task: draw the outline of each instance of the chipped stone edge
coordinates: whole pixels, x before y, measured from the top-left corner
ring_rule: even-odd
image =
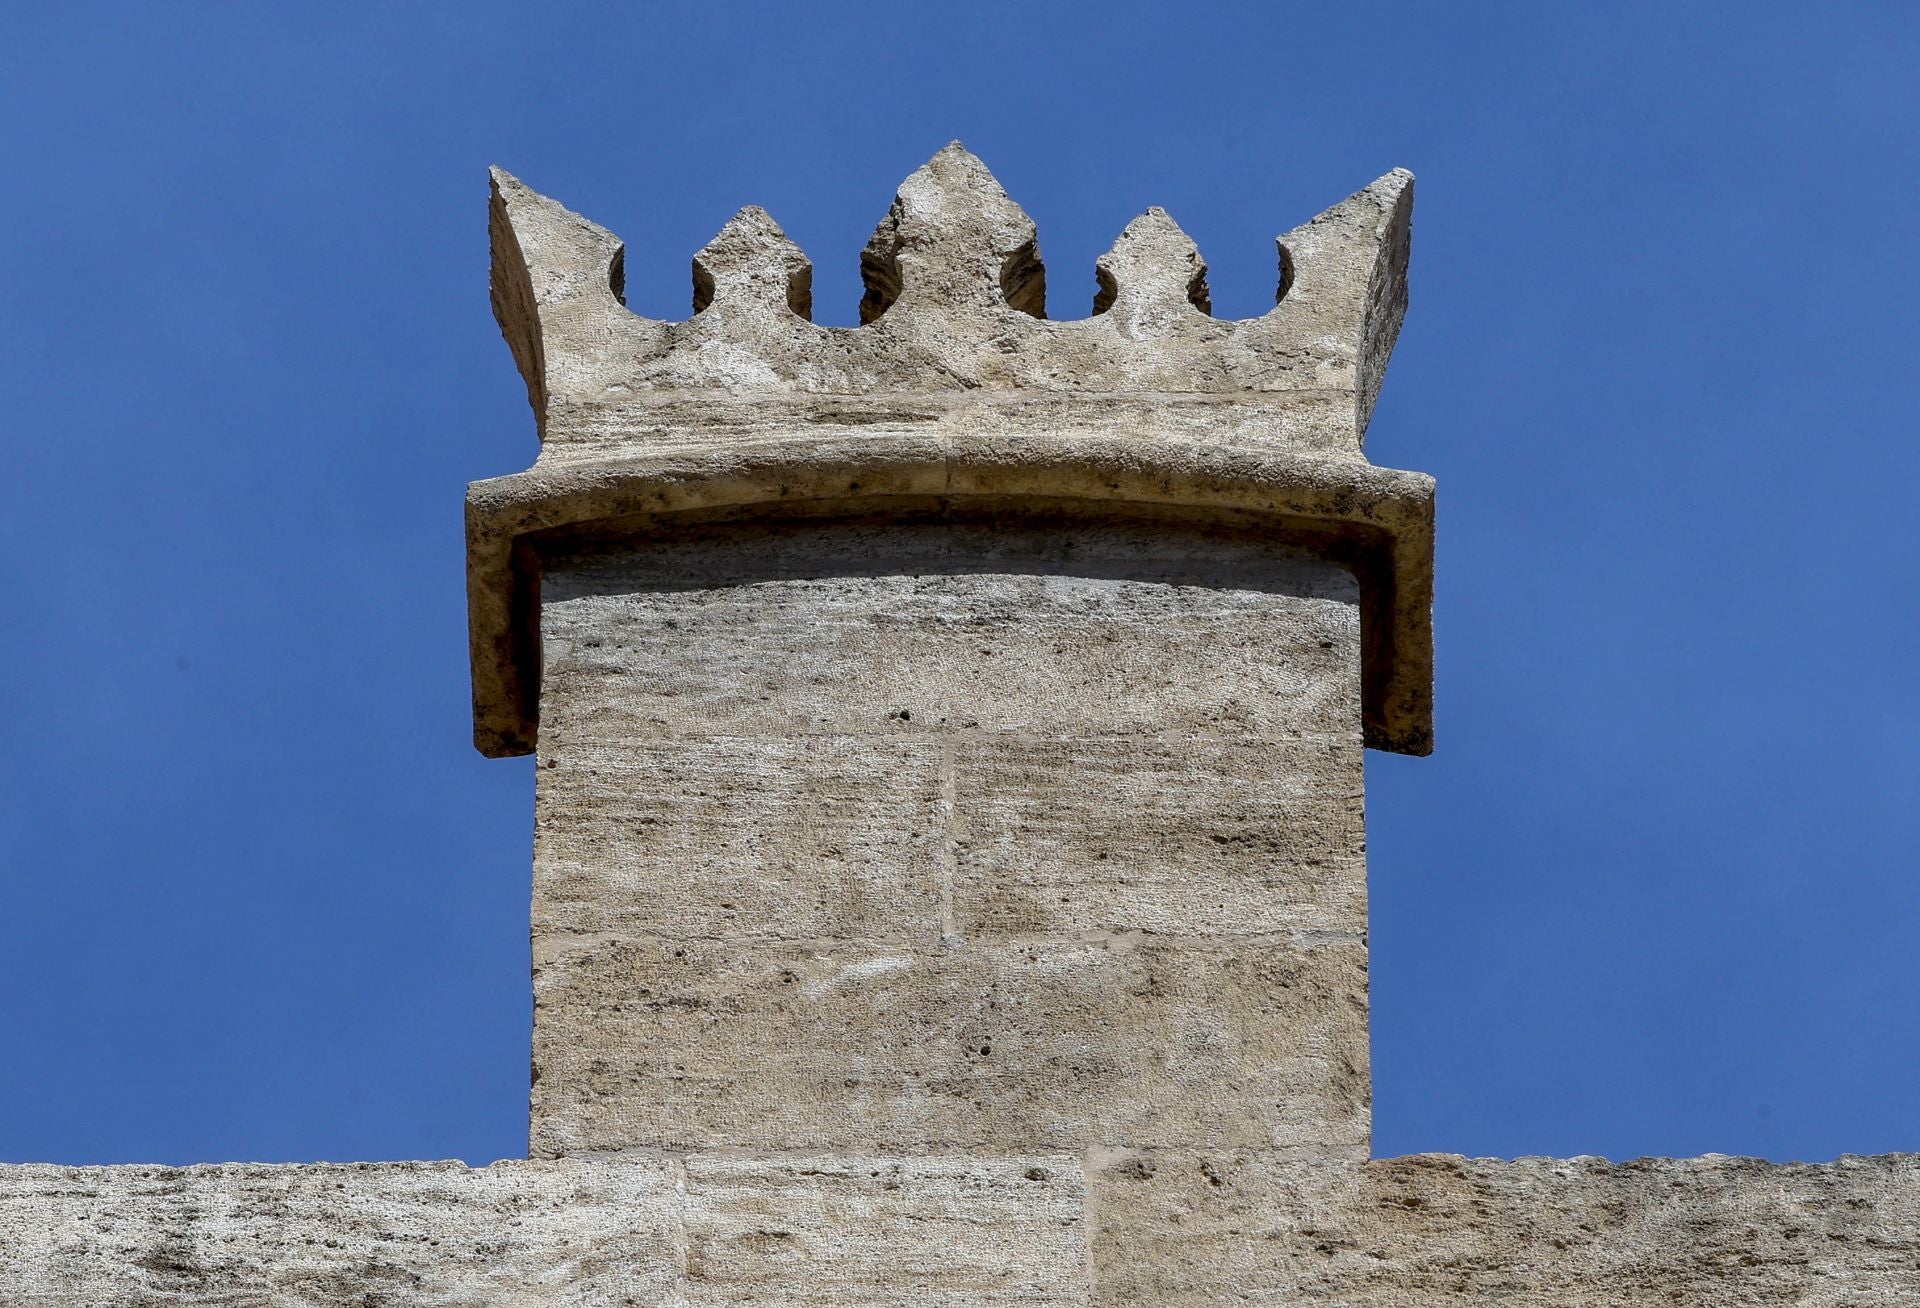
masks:
[[[536,749],[539,707],[540,542],[640,515],[670,515],[718,509],[764,511],[770,516],[804,513],[809,502],[853,503],[884,510],[889,500],[934,498],[962,508],[969,499],[1071,501],[1106,510],[1179,508],[1269,519],[1277,540],[1295,542],[1353,568],[1361,590],[1363,737],[1371,748],[1422,756],[1432,751],[1432,596],[1434,481],[1423,474],[1282,450],[1168,448],[1145,438],[934,436],[889,433],[773,442],[729,450],[693,449],[532,470],[470,484],[466,506],[469,618],[476,748],[490,758],[529,754]]]

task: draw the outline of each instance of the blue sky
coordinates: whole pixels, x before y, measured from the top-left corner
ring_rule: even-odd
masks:
[[[0,665],[10,746],[0,753],[0,1161],[496,1158],[525,1151],[531,768],[470,749],[460,504],[466,481],[524,468],[537,446],[522,387],[486,306],[485,166],[497,162],[627,238],[629,302],[652,317],[685,314],[689,257],[741,203],[764,203],[813,257],[818,319],[854,321],[858,250],[901,178],[951,137],[967,142],[1038,221],[1055,315],[1085,313],[1095,255],[1147,204],[1168,207],[1209,257],[1216,313],[1248,317],[1272,302],[1275,235],[1397,165],[1418,174],[1411,312],[1371,430],[1370,457],[1439,478],[1438,749],[1432,758],[1369,757],[1376,1150],[1506,1154],[1750,1153],[1785,1159],[1920,1148],[1920,723],[1917,387],[1920,8],[1910,5],[958,5],[32,5],[9,15],[0,57],[0,359],[9,470],[0,483]]]

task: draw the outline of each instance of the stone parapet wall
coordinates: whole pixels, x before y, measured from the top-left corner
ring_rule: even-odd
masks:
[[[1519,1308],[1751,1308],[1901,1308],[1920,1303],[1920,1155],[1847,1158],[1825,1165],[1775,1165],[1749,1159],[1495,1161],[1431,1155],[1356,1164],[1315,1164],[1250,1152],[1108,1151],[1084,1166],[1075,1158],[621,1156],[465,1167],[457,1164],[153,1167],[0,1166],[0,1305],[17,1308],[106,1308],[119,1305],[379,1306],[792,1305],[893,1308],[994,1304],[1214,1308],[1264,1303],[1342,1308],[1501,1304]]]
[[[1075,1305],[1087,1302],[1080,1167],[1067,1159],[627,1157],[616,1160],[500,1163],[479,1170],[448,1162],[290,1166],[114,1167],[0,1166],[0,1304],[8,1308],[109,1308],[170,1305],[329,1308],[435,1305],[445,1308],[598,1308],[609,1305],[839,1305],[848,1308],[918,1308],[983,1303]]]
[[[1909,1308],[1920,1303],[1920,1155],[1849,1157],[1827,1164],[1775,1164],[1747,1158],[1643,1159],[1616,1165],[1597,1158],[1492,1160],[1430,1154],[1329,1168],[1256,1155],[1159,1152],[1110,1154],[1092,1166],[1087,1199],[1095,1212],[1092,1263],[1097,1303],[1193,1308],[1252,1303],[1364,1308],[1499,1304],[1537,1308],[1757,1308]]]

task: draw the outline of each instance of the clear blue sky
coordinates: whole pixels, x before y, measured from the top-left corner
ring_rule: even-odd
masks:
[[[1781,1158],[1920,1149],[1920,724],[1917,386],[1920,5],[996,4],[16,5],[0,48],[0,372],[8,464],[0,485],[0,662],[9,745],[0,755],[0,1159],[85,1162],[515,1157],[525,1149],[531,768],[470,749],[460,504],[466,481],[524,468],[537,446],[522,387],[486,305],[485,166],[496,161],[627,238],[630,303],[653,317],[685,314],[689,257],[741,203],[764,203],[815,259],[818,318],[853,322],[859,248],[902,177],[953,136],[977,150],[1039,223],[1055,315],[1085,313],[1095,255],[1147,204],[1167,206],[1210,258],[1216,313],[1261,313],[1276,281],[1272,237],[1396,165],[1419,174],[1411,313],[1370,434],[1373,459],[1440,480],[1437,754],[1369,758],[1377,1150],[1500,1154],[1752,1153]]]

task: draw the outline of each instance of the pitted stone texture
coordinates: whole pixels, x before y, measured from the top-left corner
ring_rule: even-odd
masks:
[[[811,263],[764,209],[749,205],[738,212],[693,260],[694,290],[692,306],[695,313],[703,312],[719,297],[772,310],[782,307],[802,318],[811,317]]]
[[[633,740],[682,735],[923,734],[951,729],[1103,735],[1252,733],[1357,740],[1359,706],[1353,578],[1343,569],[1268,543],[1259,533],[1115,515],[1029,512],[910,515],[636,531],[629,547],[550,558],[545,570],[542,637],[548,720],[559,739],[542,743],[541,760],[565,765],[578,748],[609,758]]]
[[[548,719],[537,772],[533,1152],[543,1156],[622,1148],[1077,1150],[1094,1144],[1213,1144],[1365,1155],[1368,1117],[1364,853],[1355,588],[1351,576],[1240,531],[1087,515],[997,517],[956,513],[632,534],[613,550],[578,549],[549,558],[543,639]]]
[[[1118,310],[1114,322],[1123,332],[1140,337],[1166,331],[1166,321],[1194,311],[1210,316],[1211,302],[1206,265],[1196,245],[1165,211],[1155,206],[1127,225],[1111,249],[1096,262],[1096,279],[1099,288],[1092,307],[1096,315]]]
[[[1242,1153],[1168,1152],[1107,1153],[1089,1166],[1094,1302],[1104,1308],[1151,1303],[1169,1308],[1220,1308],[1257,1303],[1357,1308],[1497,1304],[1526,1308],[1746,1308],[1793,1304],[1803,1308],[1907,1308],[1920,1303],[1920,1156],[1849,1157],[1826,1165],[1779,1165],[1739,1158],[1645,1159],[1616,1166],[1594,1158],[1493,1160],[1428,1155],[1329,1167]]]
[[[889,210],[862,253],[861,268],[868,289],[860,310],[863,324],[879,318],[900,301],[938,316],[960,310],[994,317],[1004,308],[1044,318],[1044,281],[1034,225],[981,162],[955,142],[904,181]]]
[[[1775,1165],[1744,1158],[1497,1161],[1431,1155],[1363,1163],[1301,1162],[1227,1151],[1103,1151],[1085,1179],[1076,1158],[882,1158],[624,1157],[466,1167],[457,1164],[153,1167],[0,1166],[0,1302],[11,1308],[121,1308],[221,1304],[284,1308],[417,1304],[459,1308],[571,1308],[575,1306],[928,1308],[949,1305],[1223,1308],[1265,1303],[1342,1308],[1500,1304],[1518,1308],[1907,1308],[1920,1303],[1920,1156],[1848,1157],[1827,1165]]]
[[[965,937],[1143,931],[1170,937],[1340,930],[1358,939],[1366,928],[1362,763],[1358,744],[1315,738],[1208,735],[1167,739],[1127,736],[1045,739],[969,735],[953,743],[954,791],[968,798],[954,817],[952,848],[954,929]]]
[[[928,942],[940,936],[945,893],[942,840],[950,803],[941,748],[924,736],[854,735],[664,737],[577,742],[538,773],[535,939],[616,931],[666,939],[861,939]]]
[[[1353,939],[1302,941],[1283,937],[1167,938],[1135,934],[1080,941],[968,942],[917,949],[864,942],[736,942],[598,939],[537,953],[532,1153],[546,1157],[631,1147],[710,1148],[1005,1152],[1077,1150],[1105,1142],[1174,1143],[1289,1149],[1310,1156],[1365,1157],[1369,1126],[1364,945]]]
[[[541,770],[537,837],[542,931],[577,933],[617,931],[672,938],[860,939],[926,944],[948,930],[966,937],[1126,931],[1258,934],[1294,930],[1365,930],[1364,840],[1358,746],[1263,737],[1043,737],[973,731],[940,736],[905,730],[894,734],[691,737],[633,741],[617,752],[604,743],[589,760],[577,739],[566,765]],[[1109,806],[1101,825],[1084,822],[1089,794]]]
[[[1073,1159],[625,1158],[588,1162],[318,1166],[104,1167],[0,1166],[0,1305],[37,1308],[230,1304],[301,1308],[365,1305],[562,1308],[608,1305],[827,1305],[883,1308],[986,1304],[1075,1305],[1086,1303],[1082,1179]]]
[[[720,1157],[688,1159],[687,1296],[690,1305],[783,1304],[828,1306],[1005,1303],[1066,1306],[1086,1302],[1084,1183],[1078,1159],[1065,1157],[896,1159],[854,1156],[776,1161]]]

